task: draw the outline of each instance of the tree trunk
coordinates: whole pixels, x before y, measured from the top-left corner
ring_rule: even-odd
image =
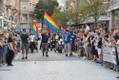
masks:
[[[97,15],[95,15],[94,17],[95,23],[94,21],[94,26],[93,30],[95,30],[96,27],[97,29]]]

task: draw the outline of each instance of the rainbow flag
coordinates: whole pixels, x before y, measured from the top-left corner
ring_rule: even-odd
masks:
[[[7,44],[9,49],[10,50],[14,50],[14,44],[15,43],[11,42]]]
[[[53,32],[57,32],[59,28],[57,23],[55,21],[51,16],[49,16],[47,12],[45,12],[44,17],[44,19],[43,24],[49,27]]]
[[[32,30],[32,32],[37,38],[40,34],[39,27],[37,25],[33,25]]]

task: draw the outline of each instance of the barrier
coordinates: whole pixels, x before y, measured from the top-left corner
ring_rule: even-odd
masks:
[[[116,47],[106,47],[104,48],[103,49],[103,61],[108,62],[113,64],[118,65],[118,61],[119,63],[118,59],[119,61],[117,49]]]

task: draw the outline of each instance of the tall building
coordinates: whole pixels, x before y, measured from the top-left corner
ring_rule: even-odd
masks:
[[[15,27],[15,26],[19,21],[20,15],[19,17],[20,9],[20,5],[19,4],[20,0],[0,0],[0,20],[1,22],[0,23],[3,25],[1,27],[5,28],[4,27],[10,28],[11,27]]]
[[[29,27],[29,22],[28,24],[29,20],[28,22],[29,18],[29,9],[28,5],[29,7],[28,1],[30,0],[21,0],[20,5],[20,27],[23,28]]]
[[[3,6],[3,0],[0,0],[0,16],[4,15],[3,14],[4,9]]]
[[[20,24],[21,28],[30,29],[32,26],[32,16],[36,5],[38,1],[39,0],[21,0],[20,5],[21,6],[20,9]]]
[[[0,0],[0,27],[5,27],[9,28],[17,26],[20,26],[22,28],[30,28],[32,25],[32,17],[34,10],[35,7],[38,1],[39,0]]]

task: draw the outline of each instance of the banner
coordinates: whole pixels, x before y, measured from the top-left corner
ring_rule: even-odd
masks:
[[[115,64],[116,66],[118,62],[117,61],[117,53],[115,47],[107,47],[103,48],[103,61],[109,62]]]

